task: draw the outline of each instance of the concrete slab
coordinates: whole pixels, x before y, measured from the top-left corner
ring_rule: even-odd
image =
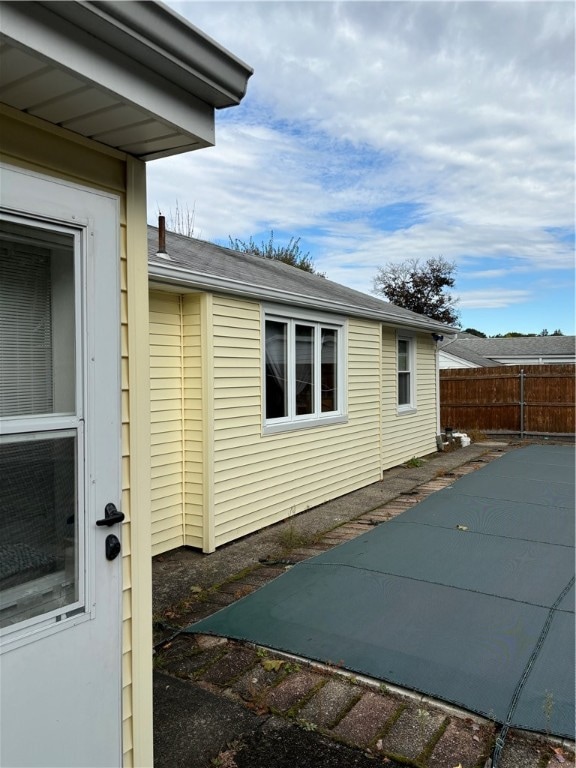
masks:
[[[154,674],[154,768],[209,768],[216,757],[233,740],[247,737],[257,731],[265,719],[253,713],[241,704],[216,695],[183,681],[161,673]]]

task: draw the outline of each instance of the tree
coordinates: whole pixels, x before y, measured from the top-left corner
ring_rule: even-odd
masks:
[[[268,241],[257,245],[252,237],[247,241],[229,236],[230,248],[242,252],[281,262],[298,268],[304,271],[324,277],[325,275],[316,271],[314,264],[309,252],[304,253],[301,247],[300,242],[301,238],[291,237],[287,245],[277,245],[274,241],[274,233],[271,229],[270,237]]]
[[[467,328],[462,332],[481,338],[487,338],[486,334],[482,332],[472,328]]]
[[[447,261],[442,257],[428,259],[422,263],[417,259],[410,259],[400,263],[391,263],[378,269],[378,274],[373,278],[374,293],[383,295],[386,299],[398,306],[427,316],[438,321],[453,325],[458,321],[458,315],[455,306],[457,300],[444,289],[454,287],[456,265]]]
[[[195,203],[191,210],[187,202],[184,207],[176,199],[175,210],[170,209],[167,218],[167,229],[172,232],[190,237],[195,237]]]
[[[504,334],[496,334],[490,338],[506,338],[529,337],[533,337],[560,336],[564,336],[563,332],[559,329],[554,330],[551,334],[547,329],[543,329],[539,334],[530,333],[514,332],[508,332]]]

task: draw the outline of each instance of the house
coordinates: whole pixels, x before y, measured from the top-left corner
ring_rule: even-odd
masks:
[[[545,336],[498,338],[480,338],[471,334],[461,332],[454,336],[446,339],[440,346],[440,369],[459,368],[490,367],[508,365],[564,364],[576,362],[576,336]]]
[[[439,427],[437,343],[450,328],[433,320],[285,264],[169,232],[160,240],[157,228],[148,227],[152,441],[152,548],[155,555],[185,544],[209,552],[230,541],[379,480],[384,469],[436,450]]]
[[[0,493],[0,764],[4,766],[152,766],[150,436],[148,301],[146,249],[145,161],[213,145],[215,110],[239,104],[244,95],[251,69],[163,5],[153,2],[3,2],[0,6],[0,125],[2,141],[0,163]]]

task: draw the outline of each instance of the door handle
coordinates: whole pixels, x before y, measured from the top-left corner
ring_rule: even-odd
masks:
[[[105,507],[105,517],[96,521],[96,526],[105,526],[109,527],[121,522],[125,519],[125,515],[120,511],[118,511],[114,503],[108,503]]]

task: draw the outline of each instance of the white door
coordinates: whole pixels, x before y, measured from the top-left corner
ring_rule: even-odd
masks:
[[[121,766],[121,555],[116,557],[122,528],[109,504],[121,510],[119,202],[115,196],[6,166],[0,166],[0,766],[77,767]]]

